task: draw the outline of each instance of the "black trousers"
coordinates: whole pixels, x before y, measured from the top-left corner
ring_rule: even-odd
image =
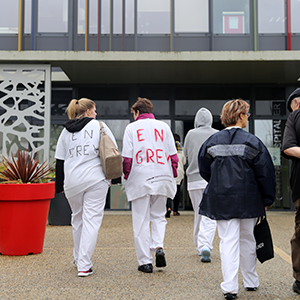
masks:
[[[293,202],[296,210],[295,217],[295,230],[294,234],[291,239],[291,252],[293,271],[293,275],[296,280],[300,281],[300,198]]]
[[[179,185],[177,185],[177,191],[173,200],[174,207],[173,210],[174,212],[178,212],[178,210],[180,199],[181,193],[180,195],[180,190],[181,184]],[[167,210],[172,209],[172,199],[170,198],[167,199],[167,205],[166,203]]]

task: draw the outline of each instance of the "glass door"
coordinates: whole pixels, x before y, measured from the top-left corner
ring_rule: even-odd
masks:
[[[281,156],[281,147],[284,129],[286,120],[276,119],[261,119],[254,121],[254,126],[255,134],[265,145],[269,151],[273,161],[275,169],[276,179],[276,199],[274,203],[271,207],[278,209],[290,209],[291,206],[289,188],[289,164],[287,160]]]

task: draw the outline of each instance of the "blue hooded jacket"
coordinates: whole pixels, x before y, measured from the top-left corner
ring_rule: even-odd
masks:
[[[254,135],[245,131],[240,128],[234,128],[230,129],[225,129],[211,136],[202,146],[199,152],[198,158],[199,170],[201,175],[208,183],[203,195],[203,199],[200,205],[199,214],[204,215],[212,219],[219,220],[223,219],[227,220],[235,218],[242,219],[259,217],[265,214],[265,206],[270,206],[275,200],[276,185],[274,165],[267,149],[261,141]]]

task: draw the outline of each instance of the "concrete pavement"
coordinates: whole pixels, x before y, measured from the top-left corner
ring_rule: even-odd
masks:
[[[43,253],[37,255],[25,256],[0,256],[0,300],[18,299],[119,299],[224,299],[220,287],[222,279],[220,257],[218,249],[219,241],[218,235],[215,236],[211,263],[201,263],[193,244],[193,212],[188,211],[184,212],[178,217],[171,216],[168,220],[165,241],[165,248],[167,267],[159,269],[155,268],[153,274],[148,274],[137,271],[138,264],[136,258],[132,231],[131,212],[106,211],[99,233],[97,244],[92,260],[94,265],[94,274],[85,278],[78,278],[76,269],[73,263],[72,252],[73,243],[71,226],[47,226]],[[260,288],[255,292],[247,292],[243,289],[241,273],[239,277],[240,287],[238,295],[240,299],[300,299],[300,295],[295,294],[292,290],[293,277],[290,256],[290,239],[293,233],[294,221],[294,213],[269,211],[268,218],[272,233],[275,252],[275,258],[263,264],[257,263],[257,271],[260,278]]]

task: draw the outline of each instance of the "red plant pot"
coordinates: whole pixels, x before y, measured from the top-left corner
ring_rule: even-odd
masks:
[[[37,254],[43,252],[43,247],[49,207],[50,203],[50,199],[54,197],[55,189],[55,185],[54,181],[49,183],[13,184],[0,184],[0,253],[3,255],[20,255]]]

